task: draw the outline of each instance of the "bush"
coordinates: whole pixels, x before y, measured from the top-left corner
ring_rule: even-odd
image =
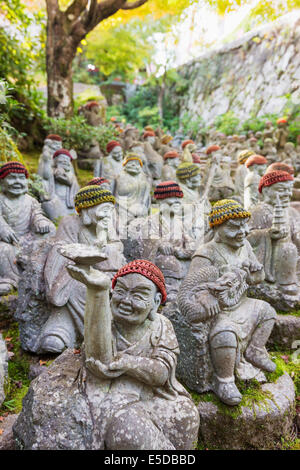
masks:
[[[218,116],[217,117],[215,121],[215,125],[218,131],[228,135],[236,134],[238,131],[239,123],[239,119],[235,116],[233,111],[229,111],[226,113],[222,114]]]

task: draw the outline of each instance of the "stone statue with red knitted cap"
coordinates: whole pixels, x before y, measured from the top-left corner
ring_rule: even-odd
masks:
[[[216,201],[222,198],[230,197],[234,192],[234,185],[230,173],[231,160],[229,156],[225,155],[218,145],[213,145],[207,148],[206,153],[210,159],[209,163],[206,167],[206,171],[204,175],[204,185],[205,183],[204,197],[208,197],[210,201]]]
[[[282,117],[277,120],[277,128],[274,133],[274,137],[273,139],[277,149],[277,151],[279,151],[283,149],[288,139],[289,132],[287,126],[288,122],[286,118]]]
[[[179,291],[178,302],[185,331],[179,343],[181,352],[185,360],[185,367],[181,366],[178,375],[185,384],[199,392],[213,390],[222,402],[231,406],[237,405],[241,402],[242,396],[235,383],[236,376],[243,380],[255,379],[261,382],[266,381],[263,371],[273,372],[277,367],[268,356],[265,345],[271,333],[275,320],[276,312],[267,302],[253,298],[248,298],[247,293],[250,286],[260,282],[264,277],[263,265],[258,262],[246,237],[249,232],[248,224],[251,214],[234,200],[226,199],[215,202],[209,217],[209,223],[214,233],[212,240],[199,246],[193,256],[189,271]]]
[[[0,201],[0,250],[1,254],[0,267],[0,295],[5,295],[13,288],[17,288],[20,275],[22,268],[22,252],[25,247],[31,245],[39,238],[48,236],[55,233],[55,228],[53,224],[44,214],[40,205],[36,199],[27,194],[28,190],[28,186],[27,179],[29,175],[25,166],[18,162],[13,161],[5,164],[0,168],[0,182],[1,186]]]
[[[264,265],[265,275],[265,281],[256,287],[255,294],[266,299],[278,309],[287,311],[298,306],[300,298],[299,281],[297,274],[299,270],[300,238],[300,220],[298,212],[290,206],[290,200],[292,195],[294,179],[292,174],[279,170],[275,170],[266,173],[260,180],[258,190],[262,195],[262,202],[255,206],[252,211],[252,217],[249,224],[251,229],[248,239],[251,244],[258,259]]]
[[[163,157],[164,161],[164,165],[162,169],[162,176],[161,174],[162,181],[176,180],[176,170],[181,161],[181,158],[179,154],[176,150],[172,150],[167,152],[166,152]]]
[[[178,183],[171,181],[164,181],[157,185],[154,192],[154,197],[158,204],[158,212],[146,218],[139,218],[133,221],[129,224],[128,233],[130,238],[137,241],[138,245],[136,256],[148,259],[156,264],[162,271],[165,277],[168,291],[168,300],[176,298],[180,284],[187,272],[191,257],[196,248],[196,240],[192,233],[194,211],[184,211],[183,200],[183,193]],[[204,233],[204,228],[202,223],[202,230]]]
[[[176,379],[175,372],[179,348],[172,325],[169,320],[158,312],[159,305],[166,300],[166,290],[163,273],[150,261],[137,259],[122,267],[113,278],[112,285],[108,276],[92,268],[76,264],[67,267],[71,276],[87,290],[84,324],[84,346],[76,354],[70,349],[64,352],[37,380],[33,381],[23,403],[23,409],[14,428],[15,436],[24,449],[32,449],[155,450],[191,450],[197,440],[199,415],[190,395]]]
[[[38,174],[42,177],[43,173],[44,163],[49,161],[52,162],[52,158],[54,153],[58,150],[62,148],[62,139],[59,135],[55,134],[50,134],[45,138],[44,143],[44,145],[42,151],[42,153],[39,159]]]
[[[260,155],[253,155],[246,159],[245,165],[247,172],[244,182],[244,206],[246,210],[252,209],[256,206],[259,201],[260,194],[258,190],[259,181],[265,172],[267,167],[268,162],[266,158]]]
[[[54,221],[60,217],[70,214],[75,214],[75,209],[74,198],[79,189],[79,187],[72,163],[73,157],[69,151],[65,149],[58,149],[53,155],[51,162],[45,159],[42,174],[44,188],[50,199],[42,203],[42,207],[48,217]]]
[[[94,168],[94,177],[103,177],[111,181],[112,185],[111,189],[113,192],[113,183],[122,170],[123,150],[120,142],[113,140],[108,143],[106,147],[107,156],[96,161]]]

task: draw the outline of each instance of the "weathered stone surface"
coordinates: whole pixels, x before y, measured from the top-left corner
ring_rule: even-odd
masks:
[[[235,416],[222,412],[214,402],[200,402],[198,406],[200,417],[199,442],[206,448],[243,450],[244,449],[276,449],[280,448],[281,438],[290,439],[295,413],[295,393],[293,381],[286,373],[278,379],[276,383],[269,383],[262,385],[262,390],[270,392],[274,398],[268,398],[259,405],[255,404],[252,408],[244,406],[240,415]]]
[[[4,431],[0,435],[0,450],[16,450],[16,444],[13,435],[12,427],[14,424],[18,416],[18,414],[9,414],[1,423],[0,429]]]
[[[8,356],[6,348],[5,342],[3,339],[1,333],[0,335],[0,406],[3,402],[5,397],[4,390],[4,383],[8,370]]]
[[[276,345],[280,348],[285,349],[291,349],[294,342],[300,339],[300,316],[285,314],[278,314],[268,343],[271,346]]]

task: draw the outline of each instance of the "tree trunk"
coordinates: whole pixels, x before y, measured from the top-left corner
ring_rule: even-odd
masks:
[[[163,123],[164,109],[164,101],[166,82],[166,68],[165,70],[162,78],[162,82],[159,90],[158,101],[158,106],[160,121],[160,125],[164,124]]]

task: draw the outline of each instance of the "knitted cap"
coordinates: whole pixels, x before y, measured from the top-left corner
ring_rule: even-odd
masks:
[[[173,141],[173,137],[170,135],[163,135],[161,139],[161,143],[164,144],[168,144],[172,139]]]
[[[4,179],[8,174],[13,173],[15,173],[24,174],[28,179],[29,175],[28,171],[26,168],[22,163],[15,161],[10,161],[12,162],[5,163],[0,169],[0,179]]]
[[[258,189],[261,194],[263,188],[267,186],[270,186],[279,182],[289,181],[293,181],[294,180],[293,176],[289,173],[282,171],[277,170],[266,174],[262,176],[260,180]]]
[[[113,140],[109,142],[108,143],[106,147],[107,154],[108,153],[110,153],[115,147],[120,146],[121,148],[121,144],[117,141]]]
[[[200,169],[199,166],[193,163],[187,162],[182,162],[178,167],[176,171],[176,175],[178,179],[183,180],[187,179],[196,175],[200,173]]]
[[[245,149],[238,153],[238,160],[239,164],[243,165],[248,158],[255,154],[254,151],[253,151],[249,149]]]
[[[252,136],[249,140],[249,142],[257,142],[257,138],[253,137]]]
[[[182,149],[183,149],[189,144],[194,144],[194,141],[192,140],[186,140],[182,142]]]
[[[209,146],[206,150],[206,154],[208,155],[216,151],[220,150],[220,147],[217,145],[213,145]]]
[[[128,274],[135,273],[140,274],[152,281],[155,284],[162,295],[162,299],[161,304],[165,303],[167,296],[165,281],[163,274],[159,268],[154,264],[151,261],[138,259],[133,261],[132,261],[121,268],[115,275],[112,280],[112,289],[114,289],[118,278],[124,276]]]
[[[81,188],[75,196],[75,209],[79,215],[81,210],[98,205],[104,203],[110,202],[115,204],[115,198],[109,190],[102,189],[97,185],[92,185]]]
[[[109,185],[110,181],[102,177],[96,177],[94,178],[90,181],[87,184],[87,186],[95,185],[100,186],[104,183],[108,183]]]
[[[177,182],[171,181],[166,181],[159,183],[156,187],[154,193],[154,198],[157,199],[164,199],[174,197],[182,198],[183,197],[183,193],[180,187]]]
[[[62,141],[62,139],[59,135],[55,134],[49,134],[46,138],[45,140],[49,140]]]
[[[230,219],[241,218],[246,218],[251,217],[251,213],[245,210],[237,201],[229,199],[222,199],[224,200],[217,201],[214,205],[209,215],[209,222],[210,228],[221,224]]]
[[[173,151],[169,151],[165,153],[163,157],[164,159],[165,160],[169,158],[178,158],[180,157],[177,151],[173,150],[175,151],[171,150]]]
[[[256,154],[251,156],[246,160],[245,165],[248,168],[253,165],[257,164],[258,165],[264,165],[268,163],[267,159],[265,157]]]
[[[287,119],[282,117],[283,118],[279,118],[277,121],[277,124],[283,123],[287,123]]]
[[[69,157],[72,162],[73,158],[71,154],[68,150],[64,149],[58,149],[53,155],[53,159],[60,155],[65,155]]]
[[[292,176],[294,173],[294,168],[286,163],[282,162],[274,162],[267,168],[266,173],[270,173],[276,171],[284,171],[291,174]]]
[[[145,126],[144,131],[146,131],[144,132],[149,131],[154,133],[154,129],[150,126]]]
[[[146,139],[148,137],[155,137],[155,133],[152,131],[146,131],[145,133],[144,131],[143,138]]]
[[[90,101],[92,102],[87,102],[84,106],[85,108],[90,109],[94,107],[98,107],[99,105],[100,104],[96,101]]]
[[[143,167],[143,163],[141,159],[139,154],[132,153],[128,153],[126,156],[124,161],[122,165],[125,166],[129,161],[136,160],[139,162],[141,167]]]

